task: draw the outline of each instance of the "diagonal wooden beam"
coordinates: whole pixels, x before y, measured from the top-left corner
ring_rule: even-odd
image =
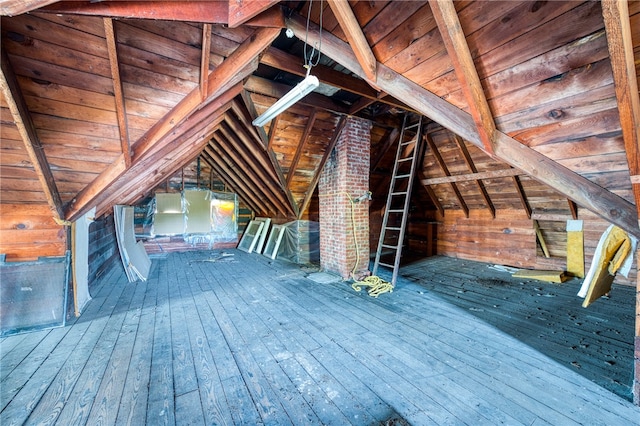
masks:
[[[317,110],[313,109],[310,115],[300,140],[297,147],[296,151],[289,168],[286,181],[287,187],[289,187],[295,173],[305,145],[310,135],[312,129],[315,123],[317,115]]]
[[[261,13],[275,4],[280,0],[228,0],[228,23],[230,28],[235,28]]]
[[[384,156],[393,145],[398,139],[400,135],[400,132],[398,128],[393,128],[389,131],[388,131],[383,142],[381,142],[382,146],[377,154],[375,158],[371,163],[370,167],[370,171],[373,172],[377,167]]]
[[[0,2],[0,15],[5,16],[14,16],[29,12],[56,2],[58,0],[4,0]]]
[[[471,173],[478,173],[478,172],[467,148],[463,140],[458,136],[454,134],[453,136],[460,150]],[[496,210],[483,182],[480,180],[475,180],[477,186],[486,204],[491,213],[493,218],[497,217],[496,216]]]
[[[545,184],[606,220],[619,226],[635,236],[640,238],[640,229],[638,225],[638,213],[635,206],[621,197],[609,191],[509,136],[497,130],[494,145],[494,157],[524,172],[535,179]],[[373,83],[382,90],[397,99],[401,99],[414,109],[484,150],[477,128],[471,115],[378,62],[377,80]],[[367,78],[351,49],[346,43],[326,31],[322,33],[323,43],[322,53],[361,77]],[[319,38],[318,25],[310,24],[308,30],[305,20],[296,16],[292,16],[287,19],[287,26],[299,38],[315,44]]]
[[[235,132],[245,138],[248,148],[257,156],[263,158],[263,163],[270,174],[274,176],[273,180],[277,182],[280,188],[286,196],[290,207],[289,211],[293,212],[297,217],[298,211],[298,206],[295,201],[293,195],[287,186],[285,178],[279,163],[273,150],[269,148],[262,148],[263,145],[256,144],[252,144],[250,140],[256,140],[255,137],[256,132],[264,131],[263,127],[257,128],[249,123],[253,120],[246,117],[242,118],[244,111],[239,107],[239,103],[236,102],[232,108],[238,118],[238,123],[234,120],[230,120],[232,128]],[[280,115],[274,119],[274,123],[278,122]],[[272,167],[270,169],[267,163]],[[273,127],[275,124],[271,124]]]
[[[58,219],[64,218],[63,204],[52,173],[34,124],[12,68],[6,51],[1,49],[1,68],[0,89],[10,110],[14,122],[19,132],[30,160],[42,187],[45,197],[54,217]]]
[[[337,125],[332,137],[327,147],[319,164],[309,185],[304,199],[299,209],[298,220],[302,216],[308,207],[319,180],[324,167],[331,153],[334,149],[341,134],[346,124],[346,116],[341,116],[340,120]]]
[[[462,91],[468,103],[470,112],[478,129],[478,133],[486,152],[492,153],[494,137],[496,130],[495,122],[478,75],[477,70],[452,0],[429,0],[429,4],[435,19],[450,59],[452,60],[457,78],[460,82]]]
[[[425,138],[441,170],[447,178],[452,176],[444,160],[440,154],[438,149],[433,140],[428,133]],[[457,186],[456,182],[450,181],[452,182],[448,182],[457,199],[460,206],[464,213],[467,218],[469,217],[469,209],[462,195]]]
[[[520,200],[522,206],[528,218],[531,219],[532,215],[532,210],[530,206],[523,187],[521,182],[519,176],[515,175],[512,177],[516,190],[518,196]],[[515,168],[510,170],[516,170]]]
[[[199,85],[200,89],[201,99],[205,101],[208,90],[208,80],[210,64],[211,45],[212,33],[212,25],[208,23],[203,24],[202,37],[202,47],[200,71],[200,80]]]
[[[121,150],[126,168],[130,167],[131,163],[131,153],[125,102],[117,52],[117,43],[112,19],[108,18],[103,18],[103,23],[106,39],[111,73],[113,81],[115,105],[121,145]]]
[[[376,73],[377,61],[351,8],[347,0],[327,0],[329,5],[346,37],[362,69],[369,80],[375,83],[376,79]]]
[[[67,1],[61,1],[42,8],[38,12],[73,15],[97,16],[117,18],[146,19],[223,24],[228,24],[228,4],[223,1],[153,1],[153,8],[145,1],[95,1],[89,2]]]
[[[179,125],[193,113],[215,100],[220,95],[224,94],[230,87],[243,80],[246,76],[254,71],[258,64],[257,56],[276,38],[280,31],[276,28],[266,28],[258,30],[244,42],[226,59],[214,70],[209,74],[207,98],[202,102],[199,86],[188,94],[158,122],[147,131],[133,146],[132,165],[142,160],[153,147],[162,141],[166,144],[171,142],[171,133],[175,126]],[[117,160],[95,180],[81,191],[68,205],[65,213],[67,218],[78,217],[90,208],[96,198],[118,179],[126,169]]]
[[[630,171],[632,186],[637,208],[640,213],[640,100],[636,70],[636,65],[634,61],[634,45],[632,40],[628,6],[628,2],[623,0],[603,0],[601,3],[613,76],[620,120],[627,158]]]

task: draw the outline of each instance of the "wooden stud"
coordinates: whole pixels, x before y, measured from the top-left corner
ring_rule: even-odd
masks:
[[[278,2],[280,0],[228,0],[228,23],[230,28],[235,28],[255,17]]]

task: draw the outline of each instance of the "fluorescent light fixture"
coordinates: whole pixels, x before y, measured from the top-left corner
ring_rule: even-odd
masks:
[[[290,91],[277,101],[262,114],[253,121],[252,124],[260,127],[265,125],[265,124],[297,102],[320,85],[317,77],[307,74],[303,80]]]

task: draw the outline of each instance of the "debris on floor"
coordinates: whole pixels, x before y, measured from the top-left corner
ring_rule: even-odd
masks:
[[[526,278],[533,279],[550,282],[558,283],[562,283],[568,279],[564,271],[556,270],[531,270],[521,269],[514,273],[512,276],[516,278]]]
[[[226,253],[224,252],[220,254],[220,255],[206,259],[198,259],[189,261],[190,265],[191,263],[200,262],[210,262],[214,263],[218,262],[237,263],[237,262],[238,261],[233,258],[234,254],[232,253]]]
[[[343,279],[339,276],[326,272],[315,272],[310,274],[306,276],[310,280],[320,284],[327,284],[341,281]]]

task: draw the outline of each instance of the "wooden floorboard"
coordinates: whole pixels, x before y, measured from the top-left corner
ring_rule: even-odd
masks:
[[[155,258],[147,282],[128,283],[121,266],[117,264],[91,288],[92,297],[81,317],[64,327],[1,338],[0,424],[119,425],[213,425],[387,425],[475,425],[640,424],[640,408],[629,403],[633,349],[633,299],[633,289],[615,287],[610,297],[584,310],[575,296],[577,283],[554,284],[516,279],[478,263],[435,256],[403,267],[395,291],[376,298],[354,291],[348,283],[319,284],[305,278],[314,268],[269,259],[260,255],[225,249],[230,256],[221,257],[222,250],[175,253]]]

